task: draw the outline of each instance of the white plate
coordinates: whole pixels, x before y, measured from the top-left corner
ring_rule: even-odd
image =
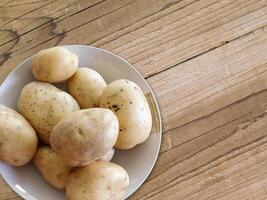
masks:
[[[150,105],[153,117],[153,128],[148,140],[144,143],[130,150],[122,151],[117,151],[112,161],[124,167],[129,174],[130,180],[130,184],[125,194],[125,199],[138,189],[143,183],[150,173],[156,161],[159,152],[161,141],[162,131],[160,114],[157,102],[150,87],[138,71],[123,59],[111,53],[104,50],[88,46],[76,45],[63,46],[78,55],[79,59],[79,66],[88,67],[94,69],[100,73],[108,83],[114,80],[124,78],[132,81],[136,83],[141,87],[147,98]],[[52,187],[45,182],[35,168],[32,163],[30,163],[22,167],[12,167],[0,161],[0,171],[2,176],[9,186],[22,197],[27,200],[65,200],[65,193]],[[0,103],[17,110],[16,103],[22,88],[28,83],[34,80],[33,75],[32,77],[30,66],[32,58],[28,58],[15,69],[4,81],[0,88]],[[64,84],[59,84],[57,87],[64,88]]]

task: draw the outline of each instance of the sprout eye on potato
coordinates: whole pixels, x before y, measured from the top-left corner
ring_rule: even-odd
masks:
[[[64,81],[71,77],[76,71],[78,67],[78,56],[73,53],[62,47],[51,47],[53,48],[46,49],[39,52],[33,57],[32,64],[32,71],[33,75],[37,80],[52,83],[56,83]]]
[[[36,135],[35,131],[32,127],[20,114],[13,110],[0,104],[0,160],[4,161],[12,165],[16,166],[20,166],[25,164],[31,160],[35,153],[37,148],[38,143],[38,139]]]
[[[106,88],[100,98],[100,107],[112,109],[111,110],[115,113],[118,118],[120,126],[119,134],[118,139],[115,146],[120,149],[129,149],[145,141],[148,137],[150,133],[152,126],[152,118],[149,106],[147,101],[141,89],[134,83],[130,81],[124,79],[120,79],[112,82]]]
[[[65,92],[60,90],[54,86],[50,84],[36,81],[37,82],[32,82],[26,85],[21,92],[20,96],[17,103],[18,109],[21,114],[26,118],[27,118],[34,128],[37,130],[39,138],[46,144],[50,144],[50,135],[54,127],[66,113],[68,113],[79,110],[79,106],[75,99],[72,96]]]
[[[39,147],[34,157],[34,163],[38,170],[41,174],[45,180],[53,186],[59,189],[64,189],[66,185],[67,179],[74,168],[69,166],[63,161],[59,155],[54,152],[51,148],[46,146],[41,146],[43,147]]]
[[[98,107],[99,105],[99,99],[103,91],[106,87],[107,85],[105,81],[100,74],[93,70],[88,68],[78,68],[78,69],[74,75],[68,81],[68,90],[73,97],[77,100],[81,107],[82,108],[87,108]]]
[[[75,169],[68,179],[66,187],[67,200],[122,200],[124,193],[125,189],[129,186],[129,177],[127,173],[123,168],[118,165],[111,162],[101,161],[95,161],[86,166]]]
[[[63,118],[55,127],[52,132],[50,140],[52,149],[56,152],[63,158],[65,162],[71,166],[82,166],[86,165],[95,160],[97,160],[104,156],[114,145],[117,139],[119,126],[117,117],[110,110],[101,108],[92,108],[90,109],[86,109],[70,113]]]

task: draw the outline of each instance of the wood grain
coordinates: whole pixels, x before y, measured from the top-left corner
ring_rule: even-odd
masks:
[[[267,117],[266,113],[267,101],[267,0],[177,0],[156,1],[152,0],[110,0],[80,1],[76,0],[60,1],[11,1],[5,0],[0,2],[0,80],[4,79],[11,70],[24,59],[44,48],[62,44],[88,44],[107,49],[125,58],[137,68],[149,82],[159,102],[162,114],[164,131],[161,152],[155,168],[146,182],[130,199],[211,200],[236,200],[267,199],[266,185],[267,181],[266,161],[267,155]],[[20,200],[0,179],[0,199]],[[16,15],[11,15],[15,6],[17,10]]]
[[[265,123],[267,76],[266,72],[267,68],[266,57],[260,53],[266,53],[266,48],[267,44],[266,37],[266,30],[260,30],[248,36],[210,52],[149,79],[149,81],[157,95],[160,103],[163,118],[163,122],[165,132],[163,144],[169,143],[163,147],[156,166],[148,181],[144,185],[135,195],[140,199],[149,199],[163,192],[166,198],[169,193],[167,188],[173,189],[185,180],[194,176],[222,162],[221,158],[227,158],[233,151],[237,152],[244,147],[248,148],[250,144],[256,141],[261,141],[266,136],[266,132],[263,128]],[[201,66],[205,67],[205,73],[199,73]],[[200,75],[203,74],[206,84],[199,84],[204,82]],[[160,80],[163,84],[157,87]],[[258,47],[256,48],[253,53],[253,47]],[[224,190],[226,195],[228,190]],[[248,55],[250,59],[246,59]],[[246,62],[242,62],[243,58]],[[204,66],[202,62],[206,62]],[[179,73],[175,72],[179,69]],[[180,80],[178,76],[182,77]]]

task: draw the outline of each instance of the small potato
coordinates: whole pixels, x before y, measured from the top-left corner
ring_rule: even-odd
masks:
[[[78,56],[73,53],[62,47],[53,47],[51,48],[42,50],[36,54],[33,58],[32,63],[32,71],[33,75],[37,80],[51,83],[55,83],[64,81],[71,77],[76,71],[78,67]]]
[[[43,146],[38,148],[37,152],[34,158],[34,163],[44,179],[50,184],[55,187],[59,189],[63,189],[65,188],[67,179],[74,168],[69,166],[62,160],[60,156],[53,151],[50,147],[46,146]]]
[[[98,107],[99,105],[99,99],[103,91],[106,87],[107,85],[105,81],[100,74],[93,70],[88,68],[78,68],[74,76],[71,77],[68,81],[68,90],[71,95],[76,99],[81,107],[82,108],[87,108]]]
[[[75,99],[72,96],[50,84],[36,81],[37,82],[32,82],[26,85],[23,89],[18,100],[17,104],[19,112],[26,118],[27,118],[32,125],[37,131],[39,138],[46,144],[50,144],[50,135],[56,123],[59,122],[62,117],[67,113],[79,110],[79,106]]]
[[[142,91],[136,84],[132,82],[127,80],[122,79],[111,82],[104,91],[100,99],[100,107],[107,108],[111,109],[116,115],[119,121],[120,126],[118,139],[114,147],[121,149],[129,149],[145,141],[148,137],[150,133],[152,126],[152,118],[149,106],[147,101]]]
[[[114,155],[115,150],[114,149],[113,147],[112,149],[111,149],[103,156],[98,160],[105,161],[111,161]]]
[[[125,189],[129,186],[129,177],[127,173],[123,168],[118,165],[111,162],[101,161],[96,161],[84,167],[75,169],[73,173],[70,176],[67,181],[66,190],[67,200],[122,200],[123,198]]]
[[[83,166],[88,164],[93,161],[97,160],[104,156],[114,145],[117,139],[118,135],[118,129],[119,127],[118,120],[111,110],[100,108],[92,108],[90,109],[86,109],[71,113],[65,116],[55,127],[52,132],[50,140],[52,149],[56,152],[63,158],[65,162],[71,166]]]
[[[35,153],[37,148],[38,143],[38,139],[36,135],[35,131],[29,123],[18,113],[10,108],[0,105],[0,160],[4,161],[11,165],[18,166],[24,165],[31,160]]]

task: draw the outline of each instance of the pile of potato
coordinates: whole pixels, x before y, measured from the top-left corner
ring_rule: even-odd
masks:
[[[118,200],[123,198],[124,192],[129,184],[129,178],[126,170],[110,161],[114,153],[114,147],[120,149],[130,149],[143,142],[148,138],[152,125],[151,114],[148,103],[141,89],[133,82],[123,79],[114,81],[108,85],[98,72],[88,68],[78,68],[78,56],[62,47],[55,47],[41,51],[35,55],[32,62],[32,74],[38,80],[27,84],[22,90],[17,105],[19,113],[0,104],[0,159],[11,165],[18,166],[26,164],[33,158],[34,163],[40,173],[45,180],[56,188],[66,190],[66,195],[68,200]],[[55,87],[50,83],[57,83],[67,81],[69,94]]]

